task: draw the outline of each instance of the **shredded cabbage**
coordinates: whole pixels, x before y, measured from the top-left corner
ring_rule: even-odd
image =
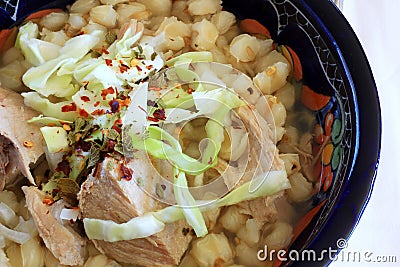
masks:
[[[109,220],[104,220],[89,218],[83,218],[85,230],[89,239],[95,239],[108,241],[112,242],[137,238],[147,237],[162,231],[167,223],[171,223],[185,218],[182,208],[177,206],[170,206],[159,211],[146,213],[145,215],[134,218],[123,224],[119,224]],[[251,200],[257,198],[272,195],[290,187],[290,183],[284,170],[278,171],[271,171],[255,178],[262,181],[260,186],[253,192],[249,192],[250,182],[244,184],[230,192],[224,198],[205,201],[196,201],[196,205],[202,212],[219,207],[233,205],[243,201]]]
[[[36,92],[28,92],[20,94],[24,97],[24,104],[30,107],[43,113],[44,116],[52,117],[60,120],[73,121],[78,117],[78,111],[73,111],[63,112],[62,107],[71,105],[73,103],[70,101],[64,101],[56,103],[52,103],[48,99],[41,96]]]
[[[129,106],[124,114],[122,119],[123,121],[123,125],[130,125],[130,129],[131,133],[135,136],[135,139],[142,139],[145,132],[145,129],[148,125],[146,109],[147,109],[148,91],[148,82],[142,83],[137,86],[129,95],[131,102]]]
[[[12,210],[9,206],[2,202],[0,202],[0,221],[4,222],[5,224],[9,226],[15,221],[16,217],[16,215],[13,209]]]
[[[177,205],[182,208],[182,211],[188,223],[194,230],[197,236],[200,237],[207,235],[208,231],[204,218],[201,211],[197,205],[196,201],[190,192],[188,188],[188,184],[186,178],[185,173],[181,172],[174,167],[174,194],[177,201]]]
[[[6,237],[8,239],[19,244],[22,244],[29,240],[31,237],[31,235],[27,233],[16,231],[8,228],[2,224],[0,222],[0,235],[2,235]]]
[[[104,240],[109,242],[113,242],[123,240],[128,240],[147,237],[159,232],[163,230],[165,226],[163,222],[158,220],[154,215],[150,213],[139,217],[134,218],[125,223],[118,224],[110,220],[106,220],[90,219],[86,218],[84,219],[85,229],[86,234],[89,238],[94,239]]]
[[[134,34],[133,29],[137,27],[128,27],[124,34],[120,40],[117,40],[112,44],[110,46],[107,50],[109,51],[108,58],[113,59],[118,59],[116,60],[130,58],[132,57],[132,48],[139,40],[142,36],[143,31],[139,31],[139,32]],[[132,20],[131,23],[135,23]]]
[[[38,66],[42,64],[51,59],[55,58],[59,56],[61,47],[55,44],[38,39],[36,38],[39,34],[38,26],[30,21],[24,25],[20,27],[15,44],[16,48],[20,48],[25,57],[25,60],[34,66]]]
[[[200,237],[205,236],[208,232],[208,230],[203,216],[199,208],[196,204],[196,201],[190,192],[188,186],[185,173],[174,166],[174,193],[177,203],[177,205],[183,209],[183,213],[189,225],[192,226],[197,236]],[[182,153],[182,149],[178,141],[172,136],[158,127],[151,127],[150,134],[151,137],[160,139],[169,142],[172,147],[181,153]]]
[[[76,62],[82,58],[98,43],[100,38],[96,36],[102,32],[98,31],[95,31],[91,34],[79,35],[68,40],[60,50],[59,56],[48,61],[44,62],[36,67],[31,68],[23,75],[22,79],[25,85],[44,96],[54,95],[58,97],[66,97],[71,96],[80,88],[77,86],[72,83],[73,74],[66,70],[73,69]],[[23,56],[29,56],[29,51],[27,54]]]
[[[74,122],[70,121],[62,120],[52,117],[46,117],[42,115],[41,115],[32,118],[26,122],[31,123],[33,123],[51,126],[49,125],[57,126],[61,126],[64,124],[71,124]]]
[[[213,56],[211,52],[206,51],[202,51],[200,52],[188,52],[178,56],[171,59],[166,62],[166,65],[170,67],[171,66],[177,65],[184,62],[188,63],[193,62],[212,62],[213,60]]]
[[[68,145],[69,145],[67,137],[67,133],[63,128],[58,126],[54,127],[45,126],[40,128],[40,130],[43,136],[47,146],[49,152],[52,153],[57,153],[64,152],[68,150]]]
[[[236,94],[229,90],[222,88],[218,88],[213,90],[205,91],[199,86],[190,96],[197,111],[195,112],[182,108],[166,108],[166,119],[164,123],[176,123],[189,120],[205,114],[210,118],[205,126],[208,139],[201,161],[190,157],[183,153],[178,140],[177,140],[160,127],[152,126],[146,126],[146,114],[143,109],[139,110],[137,103],[133,107],[136,111],[129,114],[133,116],[125,117],[125,125],[129,125],[132,120],[136,127],[131,126],[128,133],[134,149],[146,150],[151,155],[157,158],[170,160],[174,165],[175,178],[174,181],[174,192],[178,205],[183,209],[183,213],[187,221],[193,228],[198,236],[202,236],[206,235],[208,231],[203,217],[200,210],[196,205],[196,201],[189,191],[185,175],[185,173],[196,175],[202,174],[217,163],[217,158],[221,145],[224,140],[224,122],[226,117],[232,109],[239,107],[245,104]],[[179,67],[175,67],[176,74],[181,81],[188,82],[197,81],[200,86],[199,76],[194,72],[185,68],[180,63]],[[146,94],[142,92],[141,99],[141,105],[145,105]],[[161,98],[162,102],[165,103],[165,99]],[[143,135],[147,131],[147,136]]]

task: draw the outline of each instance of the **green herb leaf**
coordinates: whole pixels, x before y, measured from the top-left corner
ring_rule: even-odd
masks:
[[[111,45],[117,38],[117,35],[114,33],[110,31],[108,32],[107,32],[105,36],[105,40],[107,43]]]
[[[74,130],[76,133],[82,131],[84,128],[86,124],[86,121],[83,119],[78,117],[74,122]]]
[[[157,55],[156,51],[155,53],[154,51],[151,55],[151,60],[154,61]]]
[[[88,159],[88,163],[87,168],[93,167],[94,166],[99,162],[100,158],[100,148],[96,143],[92,143],[92,145],[90,149],[90,155]]]
[[[116,140],[120,135],[115,129],[111,129],[108,131],[107,138],[112,140]]]
[[[80,189],[79,185],[73,180],[68,178],[61,178],[57,180],[57,186],[60,191],[60,194],[61,198],[69,204],[73,206],[77,206],[78,202],[77,197],[77,195]]]
[[[139,44],[138,43],[137,47],[139,51],[139,54],[143,54],[143,49],[141,45]]]

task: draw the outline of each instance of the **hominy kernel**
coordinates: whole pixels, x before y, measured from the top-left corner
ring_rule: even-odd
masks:
[[[271,66],[267,68],[265,72],[267,76],[273,76],[276,72],[277,68],[276,70],[276,66]]]

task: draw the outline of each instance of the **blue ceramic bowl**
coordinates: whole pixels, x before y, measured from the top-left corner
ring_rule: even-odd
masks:
[[[315,261],[301,262],[286,261],[282,265],[301,266],[324,266],[332,260],[329,254],[320,254],[330,248],[334,250],[342,248],[336,243],[340,238],[348,239],[358,222],[369,199],[373,186],[379,159],[381,132],[381,122],[379,102],[376,88],[368,61],[356,36],[347,21],[333,3],[328,0],[223,0],[224,9],[235,13],[239,19],[254,19],[266,26],[274,40],[280,45],[284,45],[294,50],[298,56],[303,70],[302,82],[325,102],[314,111],[318,124],[328,137],[333,150],[331,159],[323,165],[328,169],[331,176],[329,180],[323,180],[321,188],[314,198],[315,214],[307,226],[291,246],[290,250],[312,249],[323,257]],[[37,10],[58,7],[63,8],[70,0],[51,1],[39,0],[0,0],[0,29],[9,27],[13,24],[17,24],[29,14]],[[324,174],[322,170],[321,178],[325,179]]]
[[[327,113],[331,112],[341,126],[341,132],[331,136],[334,147],[339,151],[331,160],[333,175],[332,187],[325,191],[322,188],[315,198],[315,206],[326,201],[308,226],[289,248],[299,251],[303,249],[313,249],[318,256],[330,248],[334,250],[342,248],[337,241],[341,239],[348,239],[356,226],[368,202],[373,186],[379,159],[381,136],[381,124],[380,109],[376,86],[365,54],[354,32],[344,17],[332,2],[327,0],[249,0],[245,1],[225,0],[224,7],[241,18],[253,18],[265,25],[269,30],[273,39],[280,44],[288,45],[298,54],[303,68],[303,83],[309,86],[316,93],[331,97],[327,105],[315,112],[317,121],[325,127]],[[326,253],[320,260],[301,262],[287,262],[283,265],[300,266],[324,266],[333,259]]]

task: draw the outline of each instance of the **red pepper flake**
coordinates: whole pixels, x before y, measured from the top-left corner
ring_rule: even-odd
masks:
[[[167,61],[173,58],[171,57],[173,56],[170,56],[165,60]]]
[[[210,166],[213,162],[213,160],[211,156],[208,162],[208,163]]]
[[[55,201],[51,198],[44,198],[42,201],[42,203],[49,206],[53,204],[54,202]]]
[[[101,95],[103,99],[104,100],[105,100],[107,95],[110,94],[114,94],[115,92],[114,88],[113,87],[109,87],[105,89],[104,88],[101,92]]]
[[[105,59],[105,62],[107,66],[113,66],[112,61],[111,59]]]
[[[112,129],[116,130],[118,133],[121,133],[122,125],[123,125],[122,120],[120,117],[119,119],[115,121],[114,126],[113,124]]]
[[[130,98],[124,98],[126,99],[121,100],[123,99],[117,99],[118,102],[121,107],[125,106],[129,106],[131,102]]]
[[[90,114],[95,116],[96,115],[98,115],[99,116],[104,114],[105,113],[103,109],[97,109]]]
[[[142,68],[138,65],[135,66],[139,73],[140,72],[142,71]]]
[[[192,94],[194,90],[190,87],[188,86],[186,91],[188,94]]]
[[[101,50],[103,54],[104,54],[108,55],[109,53],[109,52],[103,45],[101,49]]]
[[[70,170],[70,165],[68,160],[64,159],[62,161],[58,163],[56,169],[54,169],[58,172],[63,172],[65,176],[69,176]]]
[[[110,140],[107,142],[108,148],[110,151],[114,151],[115,147],[115,146],[117,142],[113,140]]]
[[[120,73],[128,72],[127,71],[129,70],[129,66],[126,65],[121,62],[120,63],[119,67]]]
[[[90,100],[91,99],[87,96],[81,96],[80,99],[85,102],[89,102]]]
[[[122,164],[120,166],[120,170],[122,174],[122,177],[121,178],[129,181],[130,180],[132,179],[132,171],[131,169],[127,167]]]
[[[175,98],[179,99],[178,98],[180,97],[179,93]]]
[[[166,119],[165,110],[163,109],[156,109],[153,113],[153,117],[160,120],[164,120]]]
[[[66,105],[61,107],[61,111],[64,112],[69,112],[76,111],[77,109],[76,104],[74,103],[69,104],[71,105]]]
[[[82,140],[80,140],[80,141],[76,143],[75,149],[77,150],[81,150],[85,152],[89,152],[90,150],[92,145],[91,142],[86,142]]]
[[[96,101],[94,104],[94,107],[96,107],[100,105],[100,101]]]
[[[153,65],[147,65],[146,68],[147,70],[151,70],[153,67]]]
[[[158,122],[159,122],[159,119],[157,119],[153,117],[148,116],[147,118],[149,121]]]
[[[79,115],[82,117],[86,118],[90,115],[83,109],[79,109]]]

